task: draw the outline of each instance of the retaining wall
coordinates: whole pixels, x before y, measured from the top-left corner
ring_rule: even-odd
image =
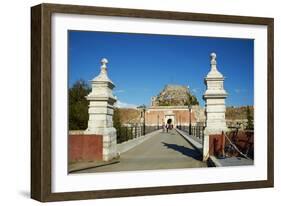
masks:
[[[68,147],[68,152],[69,162],[82,161],[89,161],[102,160],[103,156],[102,152],[103,148],[103,136],[101,135],[94,135],[74,134],[70,134],[69,137],[68,142],[69,140]]]

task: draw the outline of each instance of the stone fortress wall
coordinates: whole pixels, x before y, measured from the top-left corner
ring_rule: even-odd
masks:
[[[155,126],[159,125],[166,124],[168,119],[171,119],[174,126],[189,126],[190,121],[193,126],[194,126],[198,124],[199,122],[203,124],[205,120],[204,111],[204,109],[197,105],[191,107],[191,111],[189,111],[189,107],[187,106],[153,106],[149,108],[146,112],[146,125],[151,126]]]

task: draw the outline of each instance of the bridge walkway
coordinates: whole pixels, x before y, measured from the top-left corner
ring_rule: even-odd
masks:
[[[79,173],[100,172],[126,171],[147,170],[167,169],[186,168],[190,168],[207,167],[207,164],[201,161],[203,156],[197,150],[193,148],[191,144],[187,141],[179,134],[174,130],[172,130],[167,133],[163,132],[158,133],[154,136],[142,143],[128,151],[121,154],[120,161],[119,163],[88,169],[79,172]]]

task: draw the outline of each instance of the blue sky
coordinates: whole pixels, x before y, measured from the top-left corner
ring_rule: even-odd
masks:
[[[88,81],[99,74],[100,70],[100,60],[104,57],[108,59],[108,73],[110,78],[115,84],[114,94],[123,105],[139,105],[144,104],[149,105],[151,97],[156,95],[163,89],[166,84],[176,84],[189,86],[191,91],[197,98],[201,106],[205,106],[202,97],[205,90],[204,78],[210,70],[210,53],[214,51],[217,55],[217,66],[220,72],[226,77],[224,86],[229,95],[225,102],[229,106],[253,105],[254,67],[254,40],[249,39],[217,38],[181,36],[146,34],[137,34],[79,31],[69,31],[68,36],[68,46],[69,86],[71,87],[75,81],[82,79]]]

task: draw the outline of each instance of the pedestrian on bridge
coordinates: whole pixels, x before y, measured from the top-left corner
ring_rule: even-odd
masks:
[[[168,133],[170,125],[170,124],[167,123],[166,126],[166,132]]]

